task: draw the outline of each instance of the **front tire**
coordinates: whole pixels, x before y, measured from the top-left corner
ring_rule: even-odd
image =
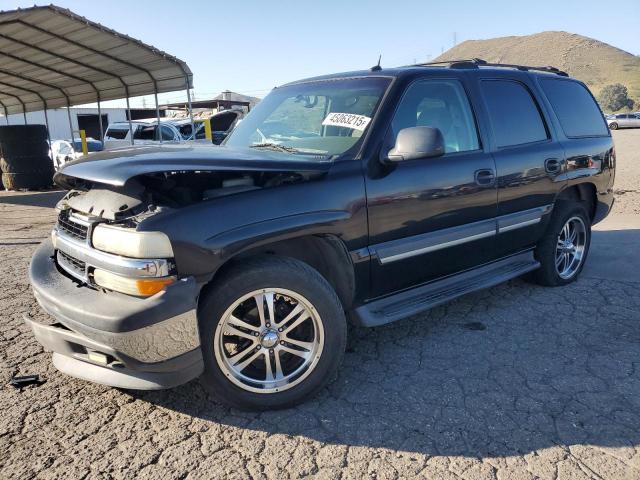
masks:
[[[618,128],[618,124],[614,122],[609,125],[610,130],[617,130]]]
[[[342,306],[334,290],[318,272],[303,262],[286,257],[263,257],[247,260],[232,267],[215,282],[201,300],[198,313],[202,349],[205,367],[202,382],[209,392],[222,403],[242,409],[259,410],[291,407],[316,393],[334,377],[344,354],[346,343],[346,320]]]
[[[536,283],[546,286],[561,286],[576,281],[583,268],[589,251],[591,236],[591,224],[590,219],[584,207],[579,202],[565,201],[558,201],[545,236],[539,241],[535,251],[535,256],[542,266],[532,274]]]

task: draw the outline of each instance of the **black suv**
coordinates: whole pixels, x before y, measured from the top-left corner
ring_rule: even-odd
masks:
[[[51,238],[36,251],[29,273],[37,301],[56,320],[47,324],[26,318],[38,340],[52,352],[56,368],[73,376],[122,388],[157,389],[177,386],[202,375],[202,383],[221,401],[243,408],[274,408],[290,406],[313,394],[335,375],[346,348],[347,322],[374,327],[416,314],[463,295],[525,274],[542,285],[559,286],[574,281],[584,265],[590,245],[591,226],[606,216],[613,203],[615,152],[605,119],[586,86],[556,69],[491,64],[476,60],[388,69],[373,69],[302,80],[274,89],[239,125],[221,146],[144,147],[101,154],[67,164],[54,179],[69,192],[58,205],[59,217]]]

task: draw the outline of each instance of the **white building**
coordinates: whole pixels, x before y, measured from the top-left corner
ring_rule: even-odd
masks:
[[[84,108],[70,107],[71,120],[74,131],[74,137],[79,138],[78,130],[85,129],[87,137],[99,139],[100,133],[97,108]],[[71,135],[68,116],[66,108],[47,110],[50,135],[51,140],[64,139],[71,139]],[[102,108],[103,128],[106,132],[108,124],[116,122],[127,121],[127,113],[126,108]],[[149,109],[131,108],[132,119],[151,118],[156,116],[155,108]],[[28,124],[40,124],[45,125],[45,116],[43,111],[28,112],[26,116]],[[25,124],[23,113],[8,115],[9,125]],[[5,117],[0,117],[0,125],[7,125]],[[161,116],[165,116],[165,111],[161,110]]]

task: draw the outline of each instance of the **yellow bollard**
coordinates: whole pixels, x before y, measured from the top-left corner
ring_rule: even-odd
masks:
[[[88,155],[88,148],[86,138],[86,133],[84,129],[83,129],[79,131],[80,133],[82,149],[83,155]]]
[[[204,120],[205,134],[205,138],[210,141],[212,141],[212,134],[211,121],[210,119],[206,119]]]

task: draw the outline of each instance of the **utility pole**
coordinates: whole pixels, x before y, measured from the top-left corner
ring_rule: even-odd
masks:
[[[457,32],[453,32],[453,46],[455,47],[457,44]]]

